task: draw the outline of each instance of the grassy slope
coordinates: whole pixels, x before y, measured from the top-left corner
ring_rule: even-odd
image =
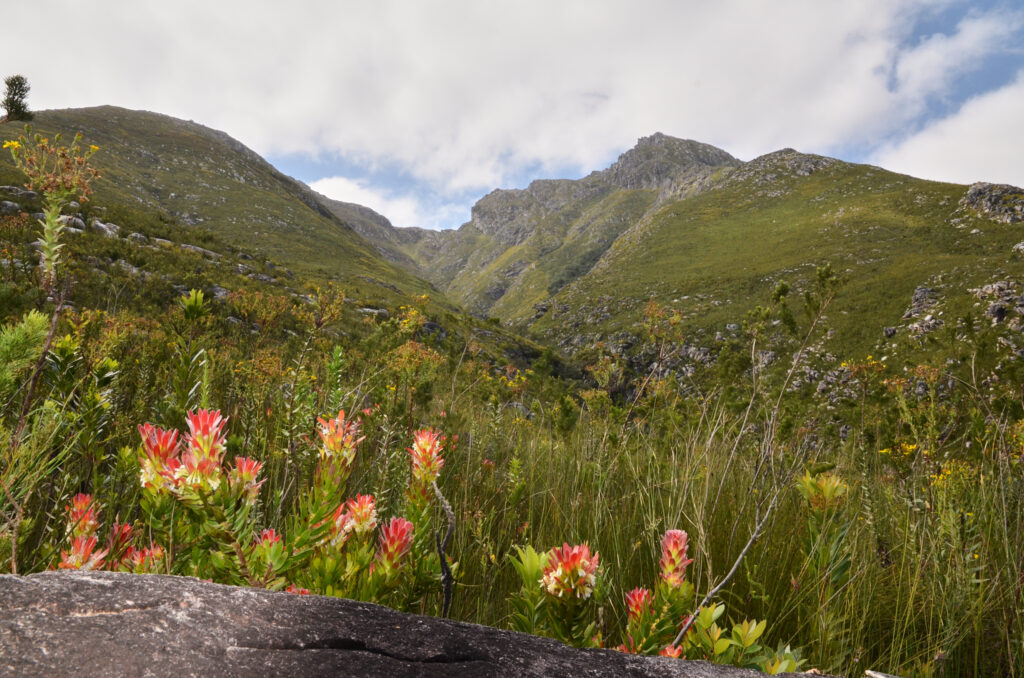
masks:
[[[381,258],[365,240],[321,206],[303,186],[280,173],[254,153],[223,134],[195,124],[152,113],[104,107],[39,112],[33,124],[34,130],[48,136],[60,131],[67,137],[79,130],[84,136],[84,143],[101,147],[92,162],[101,170],[102,179],[95,184],[94,204],[121,206],[121,217],[134,216],[122,206],[162,213],[165,220],[194,225],[216,234],[224,242],[268,257],[285,266],[320,279],[336,276],[344,281],[364,276],[387,282],[410,294],[426,291],[429,285]],[[0,179],[9,183],[19,182],[5,153],[0,159]],[[16,124],[0,127],[0,139],[15,137],[22,129]],[[117,211],[106,219],[116,222]],[[120,224],[136,231],[134,224]]]
[[[778,176],[766,189],[753,180],[726,184],[717,189],[664,207],[644,226],[619,239],[593,271],[561,292],[555,300],[569,306],[568,312],[549,312],[533,328],[552,337],[562,336],[562,328],[579,321],[578,330],[604,333],[633,329],[647,300],[654,298],[688,312],[692,329],[720,330],[729,322],[740,322],[748,308],[765,303],[777,280],[786,280],[799,291],[814,281],[814,266],[829,262],[846,282],[833,308],[831,321],[846,352],[869,350],[880,337],[882,326],[898,324],[916,287],[927,283],[949,290],[947,315],[965,311],[970,304],[965,289],[990,281],[1002,271],[1012,276],[1022,274],[1021,261],[1012,255],[1011,247],[1022,238],[1018,228],[972,217],[957,226],[949,223],[965,190],[963,186],[924,181],[866,166],[837,163],[808,177]],[[595,300],[612,296],[617,302],[601,307]]]

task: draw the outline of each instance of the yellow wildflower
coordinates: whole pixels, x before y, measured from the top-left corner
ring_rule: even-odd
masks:
[[[10,148],[19,149],[21,146],[20,142],[14,140],[4,141],[3,148],[5,149]]]

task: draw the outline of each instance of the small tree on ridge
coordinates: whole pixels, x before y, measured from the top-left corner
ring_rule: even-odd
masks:
[[[27,79],[19,74],[5,78],[6,89],[2,104],[7,113],[2,122],[19,120],[28,121],[32,120],[33,115],[29,110],[25,101],[30,89]]]

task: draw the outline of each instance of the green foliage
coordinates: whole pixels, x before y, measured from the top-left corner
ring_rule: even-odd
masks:
[[[29,311],[17,324],[5,325],[0,329],[0,403],[7,401],[18,382],[18,377],[36,362],[42,349],[49,322],[45,315],[37,311]]]
[[[26,78],[20,75],[13,75],[4,79],[5,91],[3,99],[0,104],[6,111],[6,121],[31,121],[34,116],[29,110],[26,102],[27,96],[31,88]]]

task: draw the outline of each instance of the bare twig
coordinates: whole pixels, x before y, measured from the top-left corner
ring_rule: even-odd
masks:
[[[452,598],[453,576],[447,561],[446,551],[455,530],[455,515],[452,508],[434,481],[432,487],[435,495],[443,507],[448,520],[447,533],[442,541],[440,528],[435,532],[436,545],[439,556],[442,573],[443,600],[442,605],[442,617],[447,618],[449,614]]]
[[[758,521],[748,541],[735,561],[731,569],[717,585],[711,589],[689,617],[671,644],[678,645],[693,623],[699,610],[707,604],[724,586],[733,576],[746,556],[748,552],[757,539],[772,514],[783,489],[781,484],[777,489],[763,516]]]

